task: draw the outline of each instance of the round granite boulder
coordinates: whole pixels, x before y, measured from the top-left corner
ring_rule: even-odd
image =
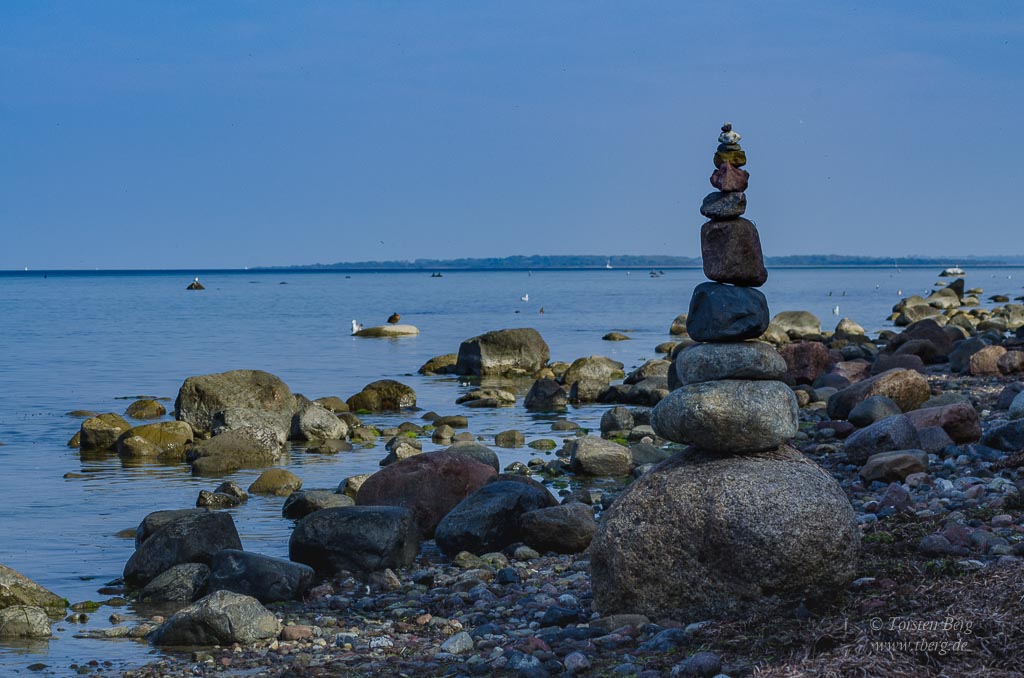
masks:
[[[721,455],[691,450],[672,457],[634,482],[607,511],[590,546],[594,610],[602,614],[639,613],[654,619],[708,619],[758,610],[795,608],[800,602],[833,597],[855,577],[860,538],[853,508],[834,478],[792,448],[785,446],[776,450],[750,455]]]
[[[704,450],[727,453],[754,452],[775,448],[797,435],[798,403],[793,391],[783,383],[774,381],[732,380],[719,380],[686,385],[673,391],[652,410],[651,423],[657,435],[675,442],[692,444]]]

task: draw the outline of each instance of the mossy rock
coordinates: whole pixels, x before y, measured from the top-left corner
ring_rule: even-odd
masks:
[[[106,413],[84,420],[81,426],[80,433],[80,449],[85,452],[94,451],[113,451],[116,446],[117,438],[133,427],[126,420],[116,413]]]
[[[721,151],[716,152],[714,159],[715,168],[723,164],[727,163],[737,168],[744,166],[747,162],[745,151],[741,150]]]
[[[551,439],[540,439],[529,442],[528,446],[533,449],[543,451],[547,451],[555,449],[557,445],[556,441]]]
[[[248,492],[252,494],[271,494],[279,496],[287,496],[303,487],[301,479],[293,473],[285,469],[275,468],[263,472],[248,488]]]
[[[0,564],[0,609],[15,606],[26,606],[43,608],[47,613],[55,616],[62,615],[68,604],[67,600],[39,585],[12,569]]]
[[[158,419],[166,414],[166,409],[160,402],[154,399],[140,399],[130,404],[126,410],[125,414],[130,417],[139,420]]]

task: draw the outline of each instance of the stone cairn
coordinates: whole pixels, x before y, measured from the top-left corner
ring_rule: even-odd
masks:
[[[727,122],[722,128],[710,183],[718,190],[705,197],[700,212],[709,219],[701,229],[703,268],[709,280],[694,288],[687,318],[687,332],[697,343],[679,353],[674,366],[680,385],[654,408],[650,422],[658,434],[671,441],[692,445],[639,478],[618,498],[603,519],[590,549],[595,607],[603,614],[628,612],[693,621],[760,608],[792,605],[837,594],[853,578],[860,536],[852,507],[835,479],[786,443],[798,432],[798,405],[793,391],[782,381],[788,366],[773,347],[757,340],[769,326],[768,300],[758,289],[767,279],[757,227],[743,216],[749,176],[739,134]]]

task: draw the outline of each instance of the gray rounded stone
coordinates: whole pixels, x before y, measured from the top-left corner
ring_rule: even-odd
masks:
[[[725,379],[766,380],[783,380],[787,371],[787,364],[780,354],[770,345],[762,342],[751,341],[726,344],[703,343],[693,345],[683,350],[677,357],[675,362],[677,375],[683,385]]]
[[[769,312],[766,298],[760,291],[751,288],[710,282],[699,284],[694,290],[687,315],[687,331],[694,340],[702,342],[735,342],[758,337],[764,333],[769,323]]]
[[[766,609],[790,609],[801,601],[830,597],[842,592],[856,573],[860,539],[854,511],[840,486],[825,471],[786,445],[778,450],[750,455],[717,455],[693,450],[678,454],[638,479],[618,497],[601,522],[590,548],[594,610],[601,614],[640,613],[654,619],[708,619]]]
[[[783,383],[777,381],[721,380],[686,385],[672,392],[655,407],[652,413],[652,426],[659,436],[675,442],[692,444],[704,450],[727,453],[756,452],[775,448],[797,435],[798,403],[793,391]]]
[[[724,220],[736,218],[744,214],[747,203],[744,192],[725,192],[717,191],[708,194],[703,200],[700,211],[703,216],[713,220]]]

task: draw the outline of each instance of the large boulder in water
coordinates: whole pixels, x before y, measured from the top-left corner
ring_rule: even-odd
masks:
[[[419,550],[420,534],[412,513],[404,507],[380,506],[353,506],[326,509],[309,514],[298,522],[289,541],[289,559],[308,565],[321,574],[330,575],[343,571],[363,574],[388,568],[397,569],[411,565]]]
[[[550,412],[567,410],[569,395],[561,384],[554,379],[546,378],[541,378],[536,380],[525,397],[523,406],[529,411],[545,411]]]
[[[367,411],[372,412],[395,411],[416,406],[416,394],[412,388],[397,381],[388,379],[384,379],[367,384],[361,391],[348,399],[347,404],[352,412]]]
[[[356,497],[356,504],[362,506],[384,505],[405,507],[410,510],[422,535],[426,538],[432,537],[437,526],[444,517],[464,499],[497,475],[497,471],[489,465],[464,454],[451,451],[438,451],[413,456],[391,464],[371,476],[362,484]]]
[[[12,606],[26,606],[43,608],[54,614],[62,614],[68,604],[66,600],[10,568],[0,564],[0,610]]]
[[[80,432],[80,452],[100,452],[111,451],[115,449],[118,438],[133,427],[126,420],[116,413],[107,413],[86,419],[81,425]]]
[[[915,370],[895,368],[881,373],[856,383],[833,394],[828,400],[827,409],[831,419],[846,419],[857,404],[873,395],[884,395],[893,400],[904,413],[919,407],[931,397],[931,391],[926,378]]]
[[[241,549],[242,545],[230,513],[196,510],[179,515],[144,539],[125,565],[124,578],[127,585],[138,588],[144,586],[158,575],[176,565],[189,562],[209,564],[214,554],[223,549]]]
[[[304,407],[294,415],[292,422],[292,438],[303,441],[316,440],[339,440],[345,438],[348,432],[348,425],[342,420],[324,407],[316,404],[311,404]]]
[[[222,373],[188,377],[179,390],[175,404],[176,419],[188,422],[196,431],[211,431],[216,413],[231,407],[249,408],[284,413],[290,418],[294,408],[294,399],[288,386],[279,378],[269,373],[257,370],[236,370]]]
[[[461,502],[440,521],[435,533],[436,543],[443,552],[452,556],[463,550],[478,554],[500,550],[513,543],[522,540],[522,530],[520,518],[526,512],[555,505],[554,499],[548,491],[531,483],[508,479],[503,479],[487,484]]]
[[[187,452],[186,459],[192,463],[193,475],[211,476],[224,475],[241,468],[258,468],[274,464],[280,457],[282,449],[278,436],[273,430],[264,428],[240,428],[226,431],[210,439],[198,442]]]
[[[51,627],[45,610],[39,607],[16,605],[0,609],[0,639],[42,639],[51,637]]]
[[[512,374],[532,374],[546,365],[550,358],[550,349],[537,330],[530,328],[517,328],[492,331],[466,340],[460,345],[455,370],[457,374],[478,376]]]
[[[315,574],[313,569],[306,565],[268,556],[231,549],[225,549],[214,554],[210,566],[210,576],[208,586],[211,591],[224,590],[255,597],[262,603],[267,603],[299,599],[312,584]]]
[[[127,457],[147,456],[151,453],[160,459],[184,461],[187,445],[193,441],[193,431],[188,423],[180,421],[165,421],[133,427],[121,435],[117,441],[117,449],[120,456]]]
[[[281,627],[276,617],[252,597],[228,591],[216,591],[176,613],[154,631],[150,638],[153,644],[159,646],[193,646],[247,644],[277,637]]]
[[[719,452],[755,452],[774,448],[797,435],[798,403],[792,390],[780,381],[720,380],[685,385],[673,391],[654,408],[651,415],[651,424],[658,435],[674,442],[694,444],[702,449]]]
[[[821,334],[821,322],[814,314],[807,311],[781,311],[772,318],[771,324],[787,334],[790,339],[798,340],[808,337],[813,337]]]
[[[292,430],[293,414],[288,410],[270,411],[256,408],[238,407],[229,407],[214,414],[211,431],[215,436],[219,436],[227,432],[242,429],[265,429],[273,431],[280,445],[284,445],[290,436]]]
[[[691,450],[668,459],[633,483],[607,511],[590,546],[594,608],[602,614],[637,613],[653,618],[707,619],[764,608],[794,607],[802,601],[834,596],[855,576],[860,536],[854,511],[841,488],[826,472],[790,447],[749,455],[722,455]]]

